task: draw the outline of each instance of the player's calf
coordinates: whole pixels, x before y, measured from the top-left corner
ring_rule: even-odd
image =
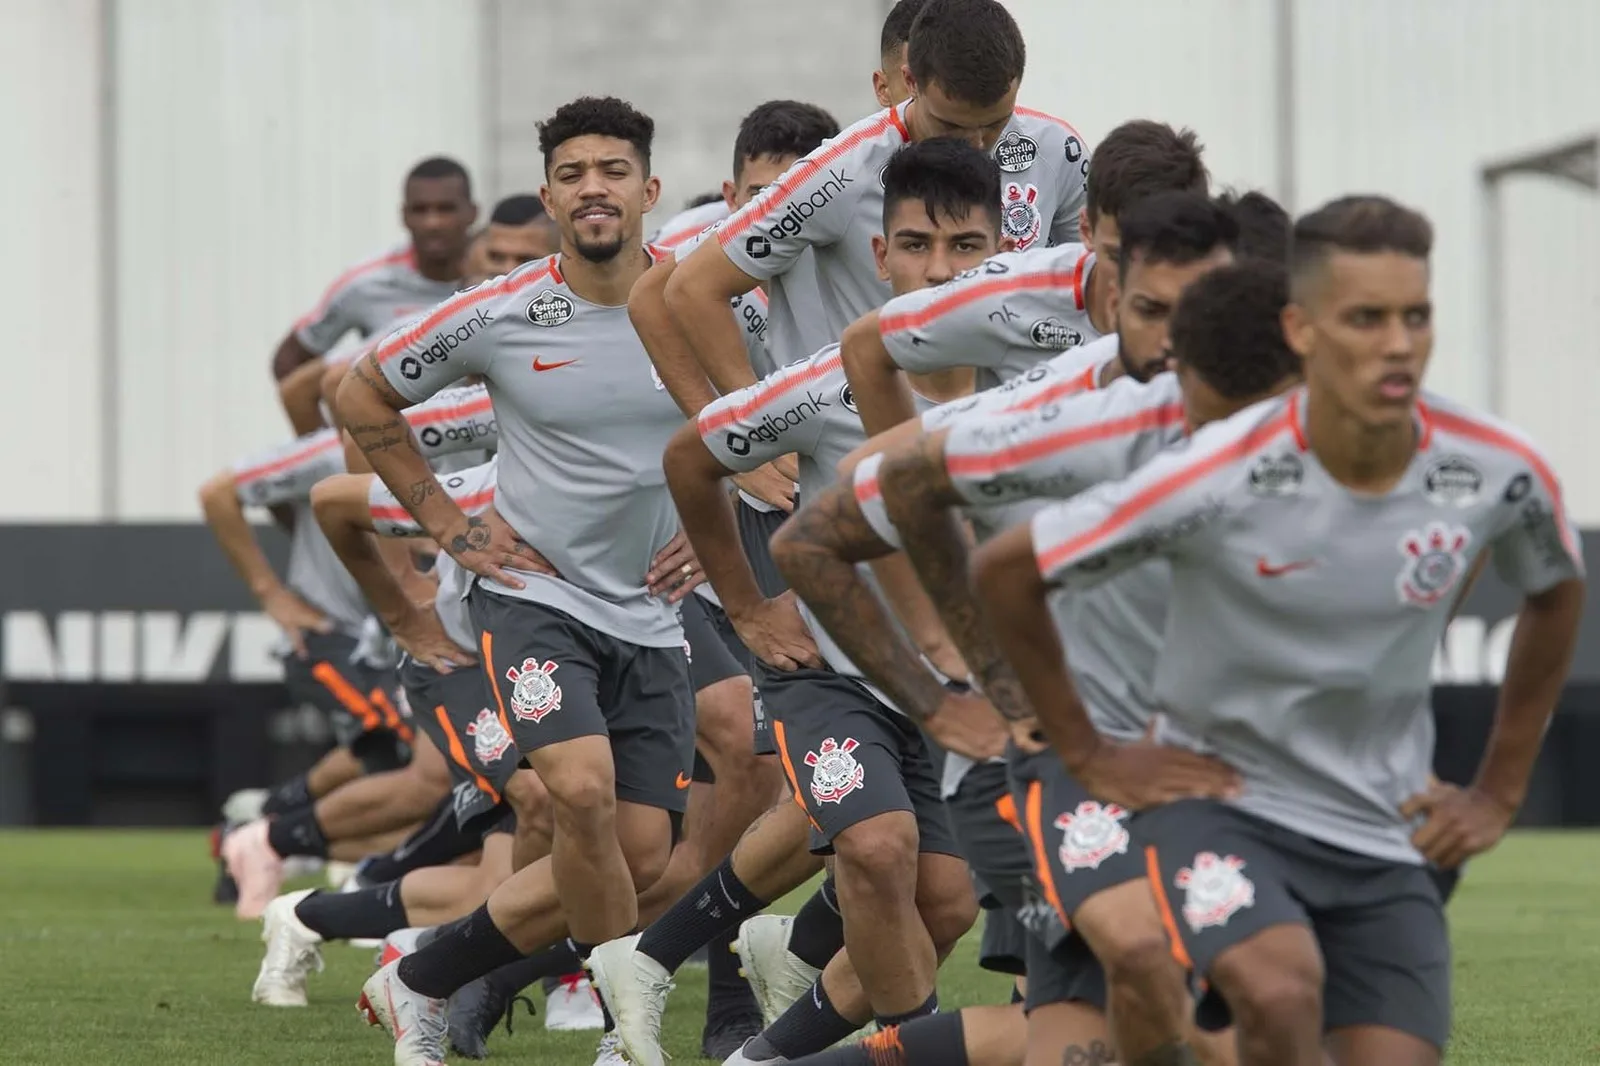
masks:
[[[1105,970],[1109,1011],[1124,1042],[1129,1031],[1145,1035],[1139,1043],[1123,1050],[1129,1063],[1140,1063],[1139,1054],[1184,1042],[1189,1029],[1184,1017],[1191,1008],[1185,973],[1177,961],[1147,881],[1141,878],[1099,891],[1087,899],[1072,912],[1073,927],[1084,937]]]
[[[928,1012],[937,961],[933,943],[917,906],[918,840],[916,817],[909,811],[889,811],[866,819],[840,831],[832,841],[835,854],[834,872],[841,911],[845,918],[846,944],[874,1010],[881,1022]]]

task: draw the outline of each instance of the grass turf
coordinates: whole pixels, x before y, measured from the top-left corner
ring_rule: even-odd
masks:
[[[197,1063],[310,1065],[390,1062],[391,1046],[381,1033],[362,1024],[354,1007],[359,985],[371,968],[372,953],[340,945],[325,947],[326,971],[311,978],[309,1010],[274,1010],[252,1006],[247,999],[260,957],[259,925],[240,923],[208,901],[213,870],[199,832],[93,831],[14,831],[0,833],[0,1018],[6,1019],[0,1061],[17,1066],[147,1066]],[[1564,1066],[1600,1062],[1600,906],[1600,833],[1516,833],[1497,851],[1473,864],[1450,910],[1456,950],[1456,1033],[1447,1062],[1475,1066]],[[492,1061],[590,1066],[598,1034],[546,1032],[541,1020],[522,1017],[513,1036],[500,1030],[491,1041]],[[677,1063],[697,1061],[704,1006],[704,970],[691,967],[682,971],[666,1017],[665,1044]],[[940,992],[945,1007],[1005,1000],[1007,981],[975,969],[971,936],[941,973]]]

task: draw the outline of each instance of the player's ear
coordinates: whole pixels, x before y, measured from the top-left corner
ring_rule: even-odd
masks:
[[[888,246],[885,237],[880,234],[874,234],[872,238],[872,244],[874,259],[880,281],[889,281],[890,277],[887,267],[887,258]]]
[[[1087,247],[1092,247],[1091,236],[1092,230],[1088,216],[1087,209],[1081,209],[1079,213],[1078,226],[1080,243]]]
[[[892,106],[888,88],[888,76],[881,70],[875,70],[872,75],[872,84],[875,97],[880,107],[886,108]]]
[[[733,181],[723,180],[721,187],[722,196],[725,204],[731,212],[738,209],[736,204],[738,192],[738,188]]]
[[[658,203],[661,191],[661,183],[659,177],[652,175],[646,180],[644,189],[645,195],[643,213],[649,213]]]
[[[1280,317],[1285,338],[1290,348],[1296,352],[1304,360],[1310,352],[1315,329],[1305,308],[1292,300],[1284,307]]]
[[[541,202],[545,210],[547,217],[553,220],[557,217],[552,200],[550,188],[547,183],[540,186],[539,194]]]
[[[911,98],[915,98],[918,94],[918,88],[916,80],[912,74],[908,62],[901,65],[901,71],[902,77],[907,87],[908,94]]]

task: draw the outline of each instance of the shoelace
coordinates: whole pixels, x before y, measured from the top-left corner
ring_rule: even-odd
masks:
[[[537,1013],[535,1005],[531,999],[526,996],[518,995],[513,997],[507,1002],[504,1013],[504,1020],[506,1032],[509,1037],[513,1032],[513,1019],[516,1012],[515,1008],[519,1003],[524,1006],[529,1017],[535,1017]]]

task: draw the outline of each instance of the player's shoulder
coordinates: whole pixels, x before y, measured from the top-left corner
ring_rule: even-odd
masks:
[[[886,158],[911,140],[904,117],[909,101],[871,114],[844,128],[836,136],[824,141],[804,158],[809,159],[825,158],[836,161],[880,156]]]
[[[724,201],[719,200],[681,211],[668,219],[651,239],[649,243],[664,252],[670,252],[686,242],[698,239],[707,228],[726,218],[731,212]]]
[[[1426,450],[1434,457],[1424,477],[1431,485],[1450,482],[1455,492],[1470,492],[1471,496],[1503,490],[1508,499],[1519,494],[1518,479],[1537,478],[1553,491],[1558,482],[1548,455],[1532,436],[1504,419],[1426,390],[1419,399],[1418,410]]]
[[[1225,418],[1208,423],[1165,450],[1161,459],[1140,472],[1178,488],[1218,484],[1252,496],[1288,495],[1298,491],[1304,479],[1306,440],[1303,429],[1304,407],[1303,388],[1257,402]]]
[[[1069,244],[998,253],[937,286],[896,296],[885,305],[880,315],[880,331],[889,333],[922,324],[928,319],[990,297],[1026,299],[1029,293],[1048,293],[1052,306],[1058,301],[1052,290],[1069,290],[1078,309],[1084,308],[1083,291],[1092,255],[1082,244]],[[1059,343],[1040,347],[1063,347]]]
[[[1018,105],[1014,110],[1012,119],[997,145],[994,154],[998,166],[1004,173],[1024,173],[1038,163],[1055,165],[1080,163],[1088,148],[1087,142],[1073,125],[1065,119],[1041,110]]]
[[[764,381],[782,380],[791,383],[801,380],[809,382],[826,383],[846,380],[840,350],[840,343],[830,343],[812,354],[793,361],[777,369]]]
[[[381,285],[398,277],[409,277],[417,274],[417,262],[413,247],[408,243],[390,247],[365,257],[348,267],[334,284],[337,288],[345,289]]]
[[[324,427],[250,454],[235,463],[233,469],[236,482],[254,481],[279,477],[292,478],[309,464],[336,461],[342,466],[343,460],[342,444],[339,431],[330,427]]]

